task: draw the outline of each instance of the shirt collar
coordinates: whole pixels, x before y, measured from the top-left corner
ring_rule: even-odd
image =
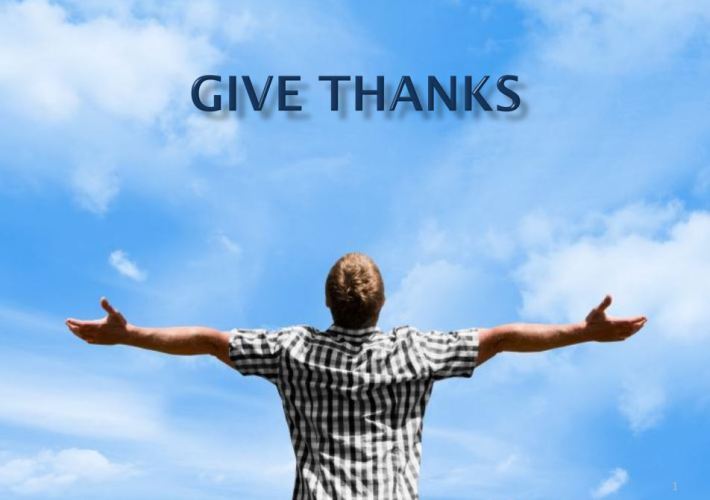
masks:
[[[365,336],[378,331],[380,329],[376,326],[367,327],[358,329],[346,328],[333,324],[328,328],[328,332],[329,331],[346,334],[356,336]]]

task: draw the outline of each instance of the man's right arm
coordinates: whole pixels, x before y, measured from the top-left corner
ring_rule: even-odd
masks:
[[[101,305],[107,313],[106,317],[96,320],[80,320],[71,318],[66,321],[67,327],[78,337],[90,344],[107,345],[123,344],[174,355],[212,355],[231,366],[232,364],[229,358],[229,334],[212,328],[196,326],[160,327],[140,327],[128,323],[121,313],[114,309],[106,298],[101,298]]]
[[[511,323],[481,330],[479,336],[479,348],[477,366],[501,352],[538,352],[589,341],[607,342],[624,340],[638,331],[644,326],[647,320],[645,316],[640,316],[625,318],[613,318],[606,315],[605,310],[612,302],[611,296],[607,295],[597,307],[593,308],[583,321],[577,323],[557,324],[522,323]]]
[[[229,334],[212,328],[196,326],[158,327],[141,327],[128,324],[127,329],[127,337],[120,343],[173,355],[212,355],[224,362],[231,365],[228,355],[229,343]]]

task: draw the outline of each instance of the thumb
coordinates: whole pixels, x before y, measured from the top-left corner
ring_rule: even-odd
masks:
[[[612,299],[611,295],[607,294],[599,305],[596,309],[598,312],[603,313],[608,306],[612,303]]]
[[[118,315],[119,313],[115,310],[106,297],[102,297],[100,300],[100,304],[103,309],[110,315]]]

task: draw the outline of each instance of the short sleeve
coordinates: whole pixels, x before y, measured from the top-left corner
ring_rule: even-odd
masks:
[[[417,349],[424,366],[433,380],[439,380],[451,377],[471,377],[478,359],[479,336],[479,328],[469,328],[445,332],[435,330],[431,331],[419,332],[415,335]]]
[[[248,329],[235,329],[230,330],[229,357],[234,368],[243,375],[257,375],[275,383],[278,378],[281,352],[283,348],[284,330]]]

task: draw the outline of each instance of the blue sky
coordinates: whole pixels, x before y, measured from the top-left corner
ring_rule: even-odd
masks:
[[[177,358],[120,347],[85,346],[62,328],[64,317],[99,317],[98,298],[106,294],[134,324],[204,324],[219,328],[330,324],[322,289],[329,266],[345,251],[366,251],[380,264],[387,286],[381,328],[404,324],[443,329],[518,321],[578,321],[608,292],[614,296],[613,314],[646,314],[650,322],[638,336],[620,345],[586,344],[540,355],[499,355],[468,379],[442,381],[435,389],[425,422],[421,493],[425,499],[586,498],[651,499],[708,498],[707,462],[710,445],[710,326],[710,170],[708,104],[710,4],[706,1],[457,1],[419,2],[174,2],[5,2],[0,5],[0,247],[0,497],[7,498],[288,498],[295,464],[277,392],[264,380],[244,377],[208,358]],[[383,75],[395,86],[400,76],[518,74],[523,107],[516,113],[330,113],[317,74]],[[304,95],[308,116],[255,112],[215,117],[196,111],[188,98],[192,80],[203,73],[250,75],[261,83],[267,74],[300,74],[310,85]]]

